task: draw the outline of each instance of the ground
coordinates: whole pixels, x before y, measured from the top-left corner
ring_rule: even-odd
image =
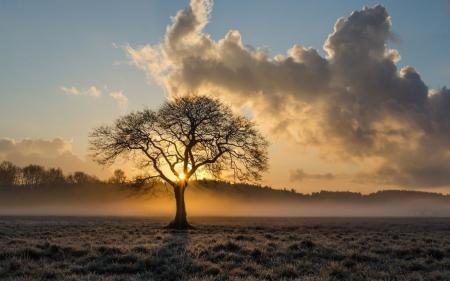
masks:
[[[168,219],[129,218],[86,218],[0,217],[0,279],[5,280],[311,280],[450,280],[450,219],[376,218],[192,218],[196,229],[180,232],[163,229]]]

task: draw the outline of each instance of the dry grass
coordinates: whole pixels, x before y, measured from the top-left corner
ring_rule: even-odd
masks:
[[[450,219],[328,219],[324,218],[294,219],[223,219],[203,218],[192,219],[197,229],[186,232],[175,232],[163,229],[166,220],[131,218],[35,218],[2,217],[0,221],[0,279],[5,280],[312,280],[450,280]]]

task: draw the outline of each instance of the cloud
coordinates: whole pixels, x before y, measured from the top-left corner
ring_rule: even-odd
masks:
[[[101,95],[101,91],[94,86],[91,86],[91,88],[90,86],[86,92],[85,91],[86,95],[96,97],[100,97]]]
[[[128,106],[128,99],[123,93],[123,91],[113,91],[115,92],[111,92],[110,95],[115,101],[119,107],[119,108],[124,109]]]
[[[256,120],[272,131],[274,136],[288,138],[303,146],[318,148],[324,156],[347,161],[376,163],[367,174],[374,178],[382,177],[385,182],[418,187],[450,186],[450,94],[448,89],[429,89],[417,71],[411,66],[398,69],[397,64],[401,58],[398,51],[387,47],[388,41],[395,37],[391,31],[391,17],[383,6],[366,7],[336,21],[334,28],[327,38],[323,47],[327,55],[323,58],[317,50],[296,44],[284,53],[270,58],[265,48],[258,48],[244,44],[240,32],[233,29],[216,42],[204,29],[210,17],[212,5],[210,1],[193,0],[187,8],[178,12],[167,29],[163,43],[135,48],[127,46],[125,50],[131,62],[160,84],[171,95],[181,95],[191,93],[215,95],[237,107],[247,106]]]
[[[78,95],[80,94],[80,90],[79,90],[75,87],[71,86],[73,87],[67,87],[61,86],[60,89],[67,94]]]
[[[314,180],[331,180],[335,178],[335,175],[331,174],[332,173],[318,174],[310,174],[303,171],[305,170],[301,169],[297,169],[290,172],[290,179],[291,181],[295,181]]]
[[[20,166],[25,166],[31,164],[37,164],[48,168],[53,167],[60,167],[67,173],[78,171],[83,171],[90,174],[95,174],[101,176],[105,176],[110,175],[108,171],[102,169],[91,161],[84,160],[73,153],[71,142],[60,138],[56,138],[48,140],[38,139],[28,139],[18,140],[7,138],[0,138],[0,161],[9,161]]]
[[[91,86],[84,90],[78,89],[79,88],[73,86],[69,87],[62,86],[60,88],[64,93],[72,95],[78,95],[89,96],[98,98],[102,96],[102,91],[98,88],[95,86]],[[110,98],[111,96],[117,104],[119,108],[123,110],[124,109],[128,106],[128,98],[124,95],[123,91],[111,91],[109,94]],[[104,91],[108,91],[108,88],[105,84],[104,89]]]
[[[80,95],[96,97],[100,97],[102,93],[101,90],[94,86],[90,86],[90,87],[84,90],[79,89],[73,86],[69,87],[61,86],[60,88],[64,93],[72,95]]]

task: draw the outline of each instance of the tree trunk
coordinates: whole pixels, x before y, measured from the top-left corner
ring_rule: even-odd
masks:
[[[183,185],[181,184],[175,187],[174,186],[174,191],[176,206],[176,215],[173,221],[167,226],[168,228],[179,229],[188,229],[193,227],[188,223],[185,204],[184,195],[187,185]]]

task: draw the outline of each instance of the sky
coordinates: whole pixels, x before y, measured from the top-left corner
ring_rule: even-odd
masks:
[[[292,187],[301,192],[311,192],[323,189],[368,192],[390,188],[405,188],[450,193],[450,94],[444,87],[450,83],[450,1],[216,1],[212,4],[206,1],[123,1],[0,1],[0,158],[24,165],[32,162],[48,166],[60,166],[68,171],[83,170],[106,178],[111,171],[97,166],[88,159],[88,134],[96,125],[109,124],[122,114],[147,107],[157,109],[168,96],[191,90],[218,96],[234,107],[250,111],[270,142],[270,169],[261,183],[278,187]],[[335,25],[339,18],[343,18],[341,26]]]

